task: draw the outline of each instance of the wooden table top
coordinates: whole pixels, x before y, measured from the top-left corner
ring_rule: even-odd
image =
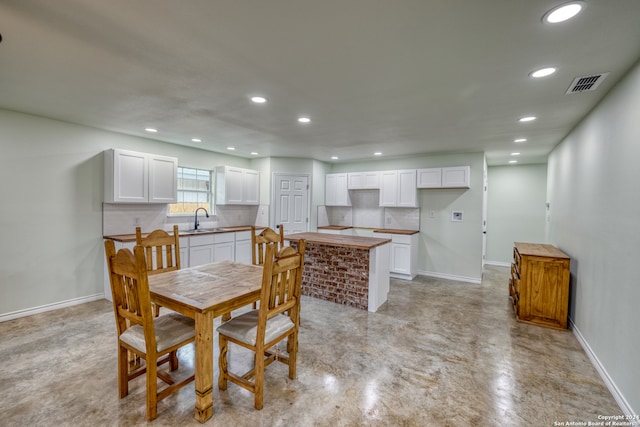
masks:
[[[229,307],[241,306],[258,300],[260,295],[263,269],[259,266],[229,261],[220,261],[215,263],[149,276],[149,286],[152,300],[180,312],[184,310],[200,312],[213,311],[215,316],[229,312]]]
[[[571,258],[559,249],[554,246],[547,244],[537,244],[529,243],[515,242],[515,246],[521,255],[527,255],[544,257],[563,258]]]
[[[304,238],[308,244],[315,244],[327,246],[342,247],[368,250],[391,242],[391,239],[385,238],[377,238],[354,236],[331,234],[308,232],[285,235],[283,239],[296,242]]]

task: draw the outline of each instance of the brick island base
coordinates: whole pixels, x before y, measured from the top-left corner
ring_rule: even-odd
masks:
[[[386,301],[389,288],[390,239],[385,239],[349,236],[342,236],[314,233],[298,233],[284,237],[296,248],[298,239],[306,239],[305,263],[303,271],[302,294],[340,304],[375,312]]]

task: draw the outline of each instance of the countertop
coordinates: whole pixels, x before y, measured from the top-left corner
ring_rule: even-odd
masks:
[[[190,233],[186,231],[180,231],[179,234],[181,236],[190,236],[212,234],[216,234],[230,232],[247,231],[251,231],[251,226],[236,226],[232,227],[219,227],[219,230],[215,231],[200,232],[194,233]],[[120,242],[135,242],[136,238],[136,234],[123,234],[119,235],[109,235],[103,236],[103,238]],[[142,238],[146,237],[149,233],[142,233]],[[171,235],[173,234],[172,231],[166,231]],[[256,229],[262,229],[265,227],[256,227]]]
[[[323,233],[305,232],[286,235],[284,236],[285,240],[296,242],[304,238],[308,243],[328,246],[352,248],[359,249],[368,250],[391,242],[391,239],[385,238],[376,238],[355,236],[328,234]]]
[[[420,232],[417,230],[393,229],[376,228],[371,230],[375,233],[401,234],[404,235],[412,235]],[[318,226],[317,229],[336,230],[342,230],[354,228],[362,228],[364,227],[344,226],[330,225],[328,226]]]

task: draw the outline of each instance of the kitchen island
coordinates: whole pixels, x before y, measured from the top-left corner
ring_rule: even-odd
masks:
[[[300,239],[306,239],[305,263],[303,271],[302,294],[317,298],[374,312],[386,301],[389,288],[389,267],[391,239],[305,232],[285,235],[285,239],[295,247]]]

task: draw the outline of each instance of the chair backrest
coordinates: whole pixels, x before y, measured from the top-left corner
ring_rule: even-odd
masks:
[[[167,271],[178,270],[181,268],[180,259],[180,251],[178,226],[174,224],[173,235],[168,234],[165,230],[155,230],[143,239],[140,227],[136,227],[136,245],[144,246],[144,251],[148,274],[151,275]]]
[[[114,241],[110,240],[105,240],[105,248],[113,301],[118,337],[131,325],[139,324],[143,326],[147,350],[156,348],[155,335],[146,264],[144,252],[144,248],[140,246],[135,246],[133,254],[129,249],[123,248],[116,253]]]
[[[298,243],[297,251],[290,246],[284,247],[276,253],[276,243],[267,244],[260,301],[258,334],[263,331],[267,320],[281,313],[287,312],[294,323],[298,325],[299,316],[302,275],[304,264],[304,254],[307,242],[302,238]]]
[[[284,247],[284,229],[283,225],[279,225],[279,233],[276,233],[272,228],[266,228],[256,235],[256,227],[251,225],[252,249],[252,264],[257,265],[263,265],[265,261],[266,247],[268,243],[277,243],[276,252]]]

